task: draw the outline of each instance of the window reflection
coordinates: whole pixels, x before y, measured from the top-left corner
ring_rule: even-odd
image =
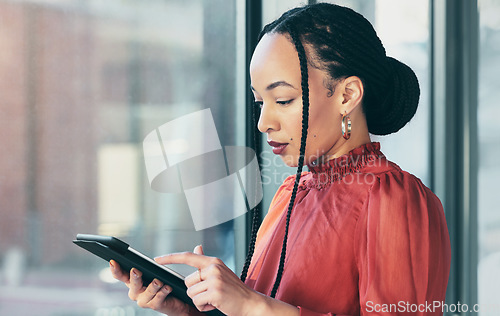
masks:
[[[235,25],[241,24],[243,1],[202,1],[156,0],[147,2],[110,0],[68,1],[14,1],[0,0],[0,126],[0,143],[5,150],[0,159],[0,314],[9,315],[70,315],[146,315],[154,313],[136,308],[128,299],[123,285],[110,283],[106,263],[74,246],[70,241],[80,232],[116,235],[151,257],[169,252],[190,250],[202,243],[207,254],[220,257],[235,270],[234,243],[241,231],[235,232],[235,220],[196,232],[183,194],[163,194],[151,190],[145,171],[141,142],[148,133],[164,123],[183,115],[207,108],[211,109],[221,143],[225,145],[244,145],[244,91],[235,87],[244,83],[244,41],[235,42],[237,37],[244,37],[243,29]]]

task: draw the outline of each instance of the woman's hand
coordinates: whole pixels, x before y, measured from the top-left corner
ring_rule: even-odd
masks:
[[[194,253],[190,252],[171,254],[156,258],[155,261],[162,265],[171,264],[186,264],[199,269],[185,278],[185,283],[188,288],[187,293],[192,299],[196,307],[201,311],[209,311],[216,308],[228,315],[264,315],[257,311],[266,303],[266,297],[249,288],[218,258],[204,256],[201,246],[197,246]]]
[[[187,294],[193,301],[198,310],[203,312],[218,309],[227,315],[288,315],[299,315],[299,311],[296,307],[271,298],[255,291],[244,284],[220,259],[203,255],[202,246],[197,246],[193,253],[189,252],[171,254],[155,258],[156,262],[163,265],[172,264],[186,264],[199,269],[185,278],[185,283],[188,289]],[[125,283],[129,289],[129,297],[136,302],[140,307],[147,308],[173,316],[194,315],[198,312],[181,301],[174,297],[168,296],[172,289],[156,279],[146,287],[142,283],[141,272],[136,269],[132,269],[129,274],[122,271],[116,261],[111,261],[110,264],[112,273],[115,278]]]
[[[168,296],[173,289],[169,286],[164,284],[156,279],[147,286],[143,285],[140,271],[134,268],[128,273],[122,271],[119,265],[116,261],[112,260],[110,262],[110,269],[114,278],[124,283],[129,289],[129,298],[137,302],[138,306],[145,308],[149,308],[162,313],[179,316],[190,315],[190,307],[186,304],[174,297]],[[201,254],[201,248],[197,247],[193,252]]]

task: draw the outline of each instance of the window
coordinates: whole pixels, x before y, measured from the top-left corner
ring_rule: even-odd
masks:
[[[178,251],[192,250],[197,244],[203,244],[206,253],[222,258],[230,268],[241,271],[242,254],[235,258],[235,243],[243,243],[242,217],[204,230],[196,231],[183,194],[167,194],[154,191],[149,184],[143,156],[142,143],[147,134],[166,122],[206,108],[211,110],[222,146],[245,146],[245,44],[244,27],[245,1],[187,1],[87,1],[1,1],[0,5],[0,122],[2,129],[0,140],[4,153],[0,159],[0,311],[6,315],[50,315],[145,315],[153,313],[135,307],[126,297],[123,284],[109,283],[106,263],[70,243],[77,233],[95,233],[118,236],[149,256]]]
[[[145,137],[164,123],[209,108],[222,146],[244,146],[251,128],[245,118],[248,89],[246,63],[249,47],[247,10],[264,25],[303,1],[203,0],[153,0],[147,1],[101,0],[0,0],[0,239],[0,313],[7,315],[95,315],[154,315],[151,311],[140,309],[127,299],[124,286],[111,282],[106,263],[73,245],[71,241],[78,232],[116,235],[146,254],[153,256],[169,252],[190,250],[202,243],[207,254],[220,257],[237,273],[241,270],[247,230],[245,216],[196,232],[185,195],[153,191],[149,182],[142,147]],[[495,315],[499,312],[500,219],[498,195],[493,192],[500,170],[495,162],[500,145],[500,129],[494,121],[500,113],[495,101],[499,98],[495,71],[500,67],[500,7],[497,0],[434,1],[396,0],[333,0],[329,2],[351,7],[372,22],[389,55],[406,63],[416,72],[421,88],[420,106],[414,119],[396,135],[372,138],[382,143],[383,152],[393,161],[420,178],[437,193],[444,205],[452,242],[452,267],[447,296],[447,304],[479,304],[481,316]],[[264,139],[262,145],[261,157],[264,189],[263,211],[267,210],[274,193],[285,177],[295,172],[270,151]],[[475,55],[474,33],[476,8],[479,14],[479,56]],[[476,135],[478,140],[478,154],[466,150],[475,146]],[[477,88],[478,106],[473,102]]]
[[[497,101],[500,97],[497,85],[498,80],[497,71],[500,66],[500,23],[496,17],[500,14],[500,3],[493,1],[483,0],[479,2],[480,31],[479,54],[479,88],[478,121],[479,155],[478,186],[477,190],[478,198],[478,240],[479,244],[478,265],[478,302],[481,308],[479,315],[496,315],[500,309],[498,302],[500,287],[500,214],[499,209],[500,201],[498,194],[494,194],[492,189],[497,187],[497,182],[500,177],[500,168],[496,158],[500,153],[500,128],[497,122],[500,113]]]

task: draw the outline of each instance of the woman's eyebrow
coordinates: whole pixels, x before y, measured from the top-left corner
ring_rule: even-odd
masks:
[[[267,92],[268,91],[281,86],[293,88],[293,89],[298,90],[298,89],[291,84],[285,81],[278,81],[270,84],[266,87]],[[250,86],[251,90],[256,91],[253,86]]]

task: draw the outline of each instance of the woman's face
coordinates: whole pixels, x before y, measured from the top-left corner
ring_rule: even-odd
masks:
[[[266,133],[268,142],[273,148],[273,152],[279,155],[288,166],[297,166],[300,149],[302,125],[302,97],[300,65],[297,52],[294,46],[287,37],[281,34],[265,34],[258,44],[253,55],[250,66],[250,72],[252,89],[256,103],[261,106],[261,113],[258,124],[258,128],[262,133]],[[329,96],[330,91],[324,86],[328,76],[322,71],[310,66],[308,67],[310,100],[309,119],[309,125],[304,163],[308,164],[323,156],[334,156],[336,150],[342,143],[341,127],[342,103],[342,93],[335,89],[334,95]]]

